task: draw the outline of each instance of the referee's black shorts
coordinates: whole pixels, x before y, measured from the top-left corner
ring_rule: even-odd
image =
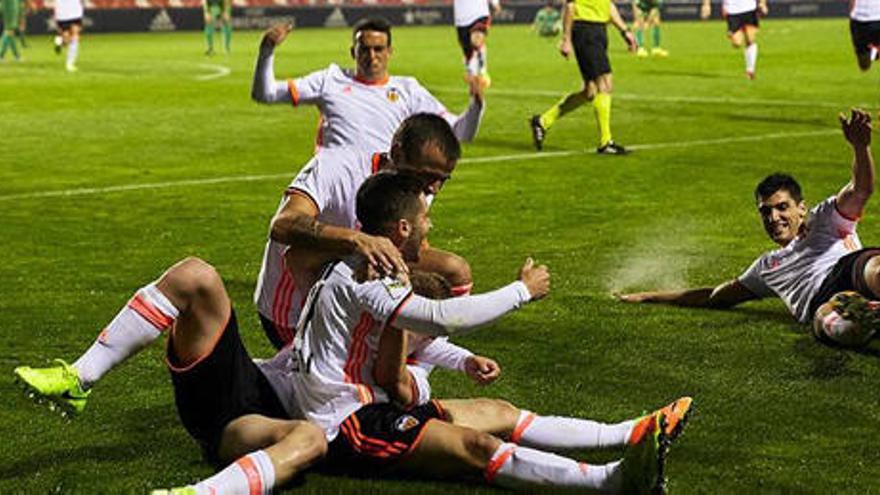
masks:
[[[199,444],[206,459],[216,463],[218,450],[223,431],[227,424],[239,417],[249,414],[258,414],[272,418],[289,419],[270,383],[249,356],[240,339],[235,312],[231,311],[229,319],[213,349],[206,356],[184,366],[175,354],[169,337],[166,355],[172,378],[179,417],[187,431]]]
[[[880,46],[880,21],[868,21],[864,22],[850,19],[850,30],[853,47],[857,55],[865,55],[869,53],[871,45]]]
[[[607,53],[608,41],[605,23],[582,21],[574,21],[572,28],[572,42],[578,64],[583,80],[587,82],[597,79],[601,75],[611,73],[611,67]]]

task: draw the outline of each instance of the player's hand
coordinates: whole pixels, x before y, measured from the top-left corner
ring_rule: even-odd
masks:
[[[532,300],[536,300],[544,297],[549,293],[550,287],[550,273],[545,265],[535,266],[534,260],[529,256],[520,270],[519,279],[525,284],[531,295]]]
[[[759,15],[763,17],[767,16],[769,12],[769,8],[767,3],[765,2],[763,3],[759,3],[758,7],[758,11]]]
[[[559,46],[559,50],[562,56],[567,59],[569,58],[573,50],[572,45],[570,39],[563,38]]]
[[[497,380],[501,373],[501,369],[497,362],[489,358],[475,355],[467,358],[465,362],[465,372],[473,381],[479,385],[487,385]]]
[[[374,236],[358,232],[353,240],[354,244],[354,251],[365,258],[370,266],[383,275],[389,275],[395,273],[408,273],[408,268],[400,252],[397,248],[388,238],[379,236]]]
[[[478,76],[472,76],[468,78],[467,82],[470,94],[478,104],[482,105],[484,101],[483,93],[484,89],[481,78]]]
[[[294,28],[292,24],[288,23],[278,23],[266,30],[264,34],[262,44],[274,47],[280,45],[285,40],[287,36]]]
[[[703,20],[709,19],[711,15],[711,5],[709,4],[703,4],[700,9],[700,18]]]
[[[854,147],[868,147],[871,143],[871,134],[872,130],[870,113],[857,109],[852,109],[849,119],[842,112],[839,116],[839,120],[845,137],[850,144]]]
[[[650,302],[652,297],[652,293],[648,292],[643,292],[639,293],[635,293],[623,294],[615,293],[611,295],[619,301],[629,303],[641,303]]]
[[[500,4],[501,3],[497,3],[499,4],[493,5],[492,11],[493,9],[493,16],[498,16],[502,12],[502,8]]]
[[[634,35],[631,31],[627,29],[628,30],[621,31],[621,35],[627,45],[628,50],[631,52],[636,52],[638,49],[638,43],[637,43]]]

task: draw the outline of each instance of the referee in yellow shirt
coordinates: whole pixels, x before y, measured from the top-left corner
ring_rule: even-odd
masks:
[[[635,51],[637,46],[634,36],[628,29],[612,0],[567,0],[563,15],[563,38],[558,49],[567,60],[573,49],[585,85],[581,91],[569,94],[541,115],[534,115],[530,120],[535,148],[541,151],[546,132],[556,120],[587,102],[592,102],[598,125],[600,137],[597,152],[601,154],[626,154],[625,148],[613,142],[610,126],[612,82],[611,66],[607,54],[608,39],[605,25],[611,23],[618,29],[631,51]]]

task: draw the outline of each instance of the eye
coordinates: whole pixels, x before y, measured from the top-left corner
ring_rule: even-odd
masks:
[[[786,202],[785,202],[777,205],[776,208],[781,211],[784,211],[788,209],[790,205]]]

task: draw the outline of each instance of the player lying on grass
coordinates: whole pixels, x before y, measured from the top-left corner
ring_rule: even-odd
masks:
[[[323,147],[332,147],[342,145],[358,145],[367,150],[387,150],[394,132],[405,118],[416,113],[426,112],[441,115],[452,125],[458,139],[469,143],[476,136],[484,109],[482,94],[478,91],[473,92],[470,105],[461,116],[453,115],[413,77],[389,76],[388,63],[393,53],[391,25],[383,18],[366,18],[353,26],[351,54],[356,64],[355,70],[343,69],[333,63],[325,69],[285,81],[276,81],[274,73],[274,51],[286,38],[292,27],[286,24],[275,25],[267,31],[262,40],[255,70],[251,97],[261,103],[314,104],[320,109],[321,117],[316,144]]]
[[[179,414],[189,433],[198,441],[208,458],[223,464],[236,460],[210,479],[177,493],[240,493],[268,493],[272,487],[284,484],[324,455],[328,448],[320,431],[311,423],[291,419],[309,411],[322,411],[321,406],[309,401],[315,396],[300,395],[302,372],[322,371],[321,361],[307,358],[301,340],[258,366],[250,359],[238,335],[235,315],[218,273],[208,264],[191,257],[170,268],[159,280],[140,289],[98,338],[106,352],[129,352],[146,346],[164,332],[168,332],[167,361],[171,372]],[[376,400],[388,399],[382,389],[370,385],[369,361],[358,362],[371,338],[379,338],[387,318],[409,323],[434,335],[462,332],[492,321],[533,298],[543,296],[549,287],[546,269],[526,263],[519,281],[487,294],[435,302],[408,293],[408,281],[384,279],[361,282],[336,278],[337,285],[317,284],[310,302],[315,304],[300,330],[309,333],[310,322],[333,322],[336,316],[361,328],[358,344],[347,349],[352,359],[346,360],[347,388],[338,388],[338,395]],[[445,402],[453,423],[509,420],[506,428],[515,442],[570,448],[632,444],[625,462],[587,471],[575,463],[576,476],[595,481],[602,477],[609,489],[626,482],[654,486],[658,481],[667,439],[679,434],[691,405],[686,398],[638,420],[617,425],[605,425],[576,419],[539,417],[495,401],[501,409],[491,416],[467,416],[476,406],[465,401]],[[76,369],[65,365],[50,369],[16,368],[15,375],[40,397],[64,408],[81,409],[87,394],[82,393]],[[418,253],[418,236],[428,227],[420,180],[405,176],[380,190],[366,204],[383,203],[401,190],[418,201],[419,210],[395,221],[383,220],[381,210],[370,220],[399,226],[392,240],[411,256]],[[557,457],[536,457],[525,447],[505,456],[506,461],[489,464],[502,484],[519,477],[536,482],[520,471]],[[469,455],[493,442],[474,432],[463,438],[461,455]],[[353,266],[366,269],[367,263],[350,261],[330,265],[328,272]],[[339,306],[322,309],[320,295],[339,297]],[[402,295],[407,304],[388,306],[389,301]],[[347,403],[331,393],[327,405]],[[385,180],[386,174],[369,179],[364,187]],[[399,424],[413,428],[414,416]],[[545,476],[559,476],[559,466]],[[422,445],[431,445],[429,437],[425,436]],[[377,211],[364,205],[360,211]]]
[[[450,177],[460,156],[460,146],[447,122],[437,115],[422,113],[407,117],[396,131],[387,154],[367,152],[357,147],[348,146],[320,149],[287,188],[272,222],[255,293],[255,301],[264,330],[275,347],[279,348],[291,341],[293,327],[299,319],[305,297],[317,273],[296,263],[285,263],[283,257],[289,246],[309,250],[319,262],[309,265],[318,267],[331,259],[358,253],[365,257],[381,271],[407,271],[409,267],[395,247],[384,238],[368,235],[358,230],[355,212],[355,194],[362,181],[380,169],[404,169],[413,171],[423,178],[426,191],[433,197]],[[418,263],[411,264],[413,269],[441,274],[450,285],[455,295],[467,294],[472,285],[471,271],[467,261],[453,253],[430,247],[426,243]]]
[[[870,148],[872,127],[870,114],[854,109],[850,117],[840,116],[842,130],[854,153],[850,181],[837,193],[809,210],[802,198],[800,186],[791,176],[777,173],[769,176],[759,183],[755,191],[758,211],[767,234],[779,247],[760,256],[739,277],[716,286],[676,291],[645,292],[621,295],[619,299],[626,302],[665,303],[694,307],[727,308],[751,300],[774,296],[781,298],[795,318],[802,323],[811,322],[820,306],[842,291],[853,291],[870,300],[880,300],[880,248],[862,248],[855,228],[874,189],[875,166]],[[851,342],[849,338],[834,331],[824,336],[839,343]],[[863,299],[861,313],[870,314]]]

